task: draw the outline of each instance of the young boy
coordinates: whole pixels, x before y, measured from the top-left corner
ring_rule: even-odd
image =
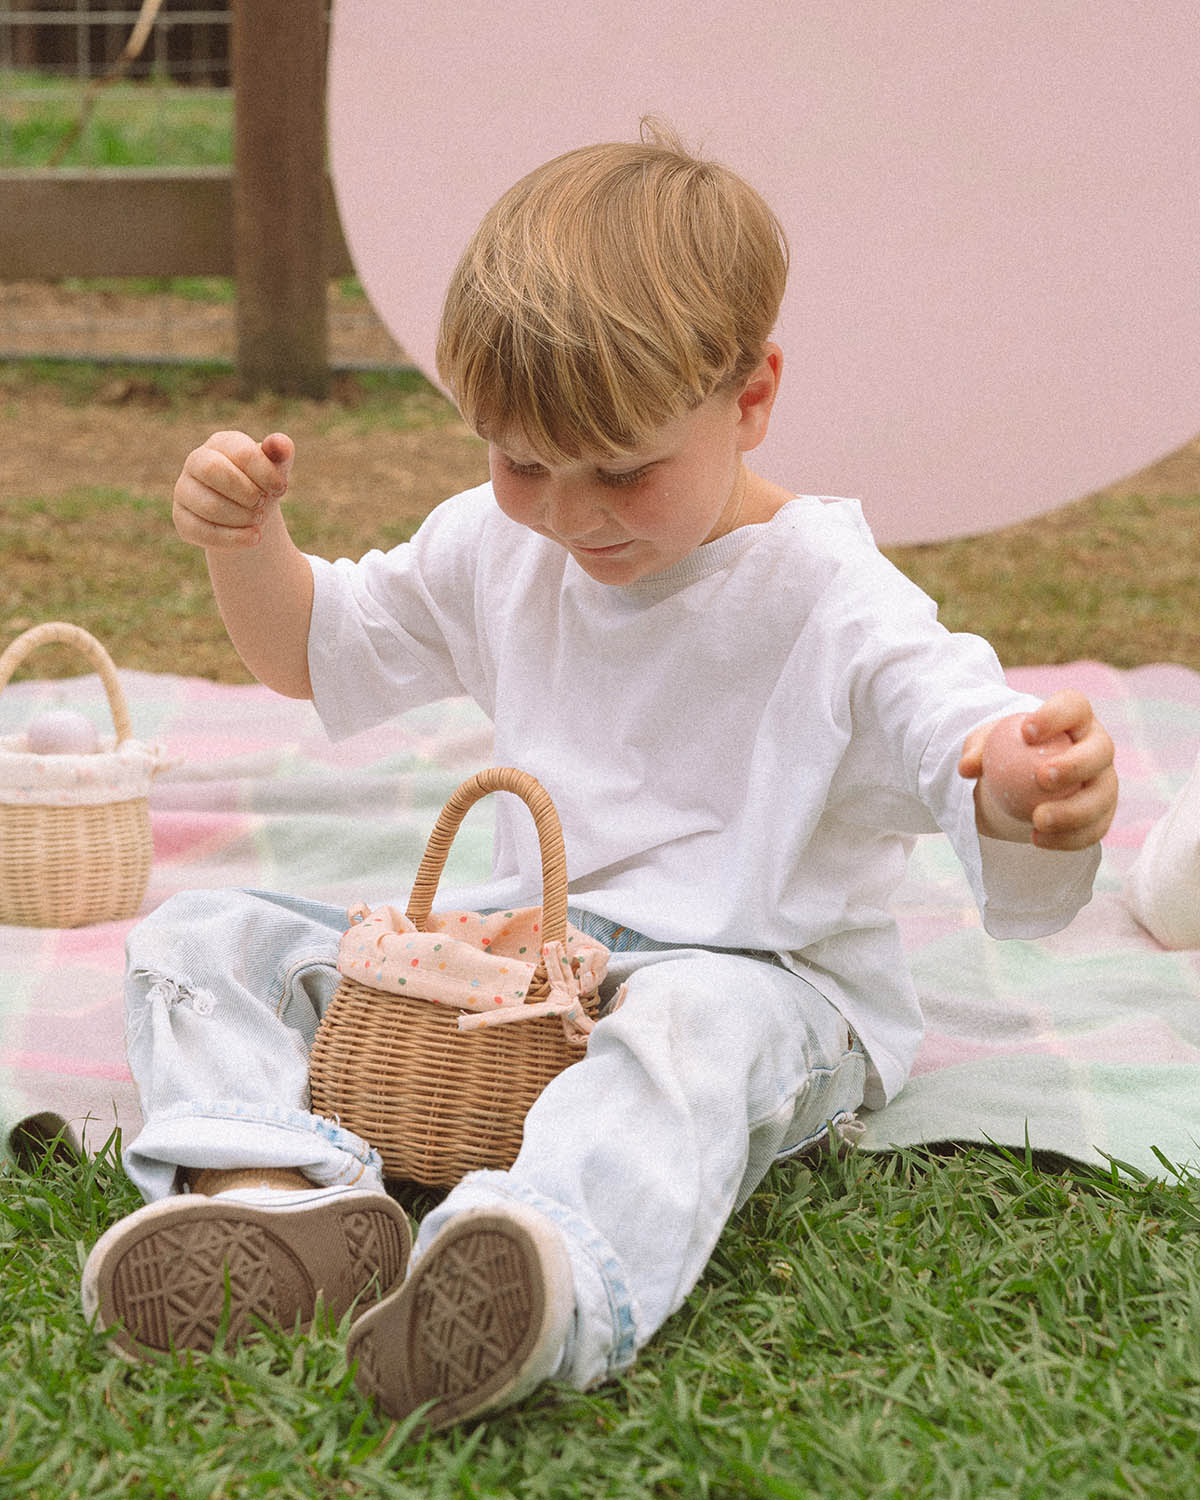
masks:
[[[486,216],[453,277],[444,309],[438,364],[466,419],[489,443],[491,482],[440,505],[409,545],[334,565],[297,552],[279,506],[295,456],[288,437],[218,433],[188,457],[174,495],[178,534],[205,549],[221,614],[246,665],[277,692],[312,700],[331,735],[346,736],[437,697],[469,693],[494,720],[496,762],[529,770],[552,793],[566,831],[573,923],[611,948],[607,995],[627,984],[625,1003],[597,1023],[583,1059],[557,1077],[534,1105],[512,1170],[471,1174],[424,1220],[408,1276],[406,1231],[369,1144],[308,1110],[306,1051],[337,982],[334,960],[346,913],[264,892],[196,892],[168,901],[130,936],[127,1040],[146,1120],[125,1161],[149,1204],[105,1233],[84,1270],[84,1304],[135,1353],[210,1340],[229,1282],[232,1320],[309,1318],[318,1289],[337,1313],[371,1292],[381,1299],[354,1322],[348,1350],[361,1389],[397,1418],[426,1403],[435,1427],[496,1408],[552,1377],[582,1388],[623,1368],[695,1285],[724,1225],[774,1161],[852,1132],[857,1110],[879,1108],[904,1085],[923,1023],[888,903],[916,835],[943,829],[960,855],[991,934],[1035,936],[1059,929],[1086,903],[1117,793],[1111,742],[1081,695],[1064,691],[1043,704],[1010,692],[986,643],[941,629],[932,603],[878,554],[855,503],[796,496],[746,469],[743,457],[765,437],[783,365],[771,336],[787,275],[783,233],[760,197],[734,175],[662,138],[572,151],[517,183]],[[1031,743],[1065,731],[1073,742],[1040,772],[1047,799],[1026,822],[1009,816],[981,768],[988,725],[1023,711]],[[446,904],[496,908],[540,900],[538,843],[522,809],[497,800],[494,879]]]

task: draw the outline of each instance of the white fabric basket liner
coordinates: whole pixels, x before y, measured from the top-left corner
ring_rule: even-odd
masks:
[[[101,736],[99,751],[86,754],[39,754],[29,751],[26,732],[0,738],[0,805],[63,807],[101,805],[147,798],[154,775],[170,763],[161,745],[129,738],[117,745],[114,735]]]

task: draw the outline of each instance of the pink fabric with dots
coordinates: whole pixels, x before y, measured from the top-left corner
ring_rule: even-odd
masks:
[[[462,1029],[549,1014],[561,1014],[569,1033],[584,1039],[591,1026],[578,1001],[595,993],[607,969],[608,949],[568,925],[564,943],[546,944],[543,938],[541,908],[525,908],[483,915],[473,912],[451,911],[432,914],[422,932],[402,913],[387,905],[372,910],[360,905],[350,910],[351,924],[340,943],[338,969],[345,976],[368,987],[389,993],[424,999],[472,1013],[459,1019]],[[552,997],[530,1005],[526,998],[536,967],[545,958]]]

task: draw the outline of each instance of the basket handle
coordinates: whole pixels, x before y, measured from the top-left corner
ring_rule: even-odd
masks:
[[[462,783],[445,804],[432,832],[414,882],[406,916],[420,930],[424,930],[432,909],[433,899],[454,837],[468,809],[484,796],[495,791],[508,791],[522,797],[532,813],[538,833],[542,862],[543,892],[543,939],[547,942],[564,942],[566,937],[567,883],[566,858],[561,826],[552,800],[542,785],[530,774],[511,767],[494,767],[483,770]]]
[[[103,646],[82,627],[63,622],[48,622],[28,629],[8,646],[0,657],[0,692],[6,686],[15,671],[33,651],[44,645],[58,643],[73,646],[90,660],[98,672],[106,692],[116,732],[117,744],[132,736],[132,723],[113,661]]]

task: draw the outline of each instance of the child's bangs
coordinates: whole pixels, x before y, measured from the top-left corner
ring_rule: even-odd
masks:
[[[619,348],[589,340],[549,340],[536,330],[519,329],[505,320],[456,367],[454,393],[465,421],[488,441],[518,440],[533,453],[548,463],[574,462],[584,457],[613,460],[634,454],[648,442],[655,431],[703,400],[708,391],[681,389],[677,368],[646,358],[645,352]]]

